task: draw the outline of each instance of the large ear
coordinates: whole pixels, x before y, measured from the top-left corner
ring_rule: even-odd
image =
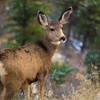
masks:
[[[61,24],[65,24],[68,23],[68,19],[69,19],[72,13],[72,7],[70,7],[62,13],[59,19],[59,21]]]
[[[38,17],[37,15],[39,23],[44,27],[46,27],[48,24],[48,19],[46,15],[41,11],[38,11]]]

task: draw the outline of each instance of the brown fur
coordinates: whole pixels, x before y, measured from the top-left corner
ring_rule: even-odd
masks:
[[[0,100],[11,100],[11,99],[17,91],[21,88],[23,88],[26,92],[25,91],[27,98],[26,96],[27,100],[29,100],[30,99],[28,85],[35,81],[38,81],[39,85],[40,94],[41,100],[43,100],[44,87],[44,83],[45,77],[50,69],[51,59],[58,46],[60,42],[60,38],[64,36],[63,32],[62,31],[62,24],[57,21],[55,21],[47,22],[47,19],[44,13],[40,13],[39,17],[42,25],[46,27],[46,32],[45,32],[43,40],[35,42],[36,43],[31,43],[21,47],[16,48],[12,48],[2,49],[0,52],[0,89]],[[55,29],[55,31],[52,31],[51,28]],[[48,26],[45,26],[46,25]]]
[[[10,91],[9,90],[13,92],[13,94],[16,93],[19,88],[22,88],[27,87],[23,85],[29,84],[35,81],[36,77],[37,77],[40,82],[41,85],[41,81],[44,81],[44,79],[48,72],[50,68],[51,58],[57,47],[58,46],[53,46],[52,44],[48,44],[50,43],[46,40],[45,39],[45,44],[43,41],[39,41],[35,43],[32,43],[22,47],[16,48],[9,49],[11,48],[1,50],[0,53],[0,63],[1,61],[3,65],[4,64],[2,69],[8,74],[3,76],[3,80],[1,82],[4,87],[6,87],[6,91]],[[11,96],[12,98],[12,92],[10,97],[10,92],[9,94],[9,97],[6,96],[7,94],[6,93],[5,96],[5,97],[8,97],[4,99],[5,100],[10,100]],[[50,47],[50,51],[49,49]]]
[[[56,50],[57,46],[53,46],[52,50],[47,49],[49,48],[49,45],[50,44],[45,44],[49,42],[47,41],[46,43],[46,40],[44,45],[43,41],[38,41],[38,42],[30,44],[27,45],[22,47],[9,49],[4,49],[0,51],[0,60],[4,65],[2,69],[4,68],[5,72],[7,72],[7,74],[9,74],[4,76],[4,80],[2,80],[2,85],[10,87],[9,89],[8,87],[8,91],[11,90],[11,85],[12,86],[13,86],[12,88],[17,88],[13,90],[16,91],[20,88],[21,88],[21,85],[23,85],[27,83],[29,84],[30,83],[35,81],[36,77],[38,77],[38,79],[42,80],[44,80],[40,78],[44,78],[44,77],[48,72],[50,68],[51,57],[52,57],[54,51]],[[47,45],[48,45],[48,47],[46,47]],[[51,47],[51,44],[50,45]]]

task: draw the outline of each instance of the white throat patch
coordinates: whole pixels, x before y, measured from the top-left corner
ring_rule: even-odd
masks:
[[[50,42],[55,45],[58,45],[62,42],[59,41],[55,41],[57,42]]]

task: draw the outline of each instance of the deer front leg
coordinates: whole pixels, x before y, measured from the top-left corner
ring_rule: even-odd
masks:
[[[25,100],[30,100],[30,84],[25,90]]]
[[[44,80],[46,79],[42,78],[39,80],[38,86],[39,84],[40,96],[40,100],[43,100],[44,92]]]
[[[26,84],[25,84],[23,88],[24,89],[25,99],[26,100],[30,100],[30,85]]]
[[[41,81],[39,85],[40,85],[40,100],[43,100],[44,92],[44,81]]]

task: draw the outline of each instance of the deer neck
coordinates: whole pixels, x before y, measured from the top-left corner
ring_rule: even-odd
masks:
[[[43,40],[42,41],[43,45],[46,47],[47,51],[47,54],[48,52],[51,57],[53,56],[53,55],[56,51],[59,45],[57,44],[52,44],[52,42],[46,37],[48,36],[44,36]]]

